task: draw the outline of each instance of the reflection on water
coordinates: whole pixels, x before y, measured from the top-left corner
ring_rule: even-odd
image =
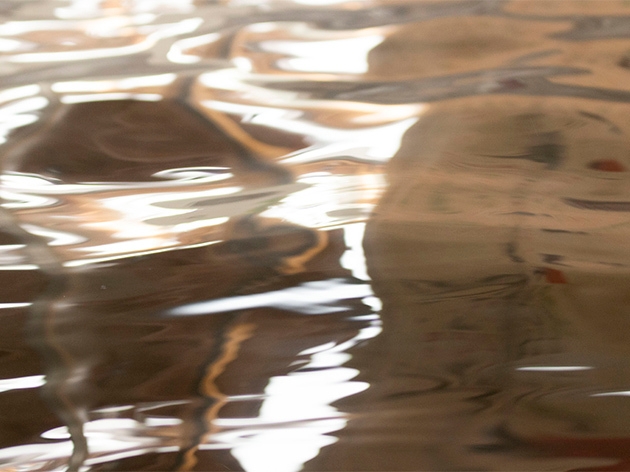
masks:
[[[36,1],[0,4],[0,279],[0,464],[8,470],[232,470],[293,472],[300,470],[622,470],[630,469],[630,366],[628,359],[629,306],[630,156],[630,5],[625,1],[244,1]]]

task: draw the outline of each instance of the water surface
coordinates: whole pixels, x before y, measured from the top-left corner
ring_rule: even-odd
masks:
[[[290,472],[305,470],[621,470],[630,469],[630,371],[628,337],[630,330],[630,4],[626,1],[321,1],[128,1],[10,1],[0,2],[0,318],[0,463],[5,470],[227,470]]]

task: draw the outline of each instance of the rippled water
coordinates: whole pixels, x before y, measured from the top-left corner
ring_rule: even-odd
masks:
[[[630,1],[177,0],[9,0],[0,3],[0,460],[3,470],[233,470],[287,472],[302,470],[630,470]]]

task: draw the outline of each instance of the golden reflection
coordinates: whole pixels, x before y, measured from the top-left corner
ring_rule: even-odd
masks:
[[[200,386],[201,393],[212,402],[211,406],[204,412],[203,417],[205,424],[205,430],[200,436],[199,443],[205,442],[205,437],[211,435],[217,431],[217,427],[213,423],[217,417],[220,409],[228,402],[228,396],[220,391],[216,384],[216,380],[225,370],[228,364],[238,357],[239,345],[245,341],[253,335],[256,325],[252,323],[239,323],[228,331],[224,345],[222,347],[222,353],[212,364],[208,366]],[[196,465],[197,461],[194,455],[199,445],[197,444],[184,453],[184,459],[182,465],[177,469],[183,471],[190,470]]]

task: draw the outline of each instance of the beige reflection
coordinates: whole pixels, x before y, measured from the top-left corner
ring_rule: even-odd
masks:
[[[520,469],[603,467],[626,456],[628,404],[624,400],[630,366],[626,361],[629,304],[626,291],[630,278],[630,251],[626,242],[630,225],[627,105],[575,99],[545,98],[474,97],[433,105],[405,135],[401,149],[387,166],[388,189],[367,224],[364,246],[375,293],[382,301],[383,334],[352,362],[374,386],[366,392],[370,411],[359,411],[335,444],[309,465],[313,469],[448,469],[495,468]],[[619,438],[618,448],[587,460],[565,451],[598,447],[611,438]],[[527,454],[511,454],[515,443],[526,448]],[[495,447],[497,452],[474,452],[485,447]],[[546,451],[549,455],[536,457],[536,451]]]
[[[570,0],[559,0],[551,2],[540,0],[533,1],[512,1],[507,4],[505,11],[518,14],[554,17],[564,17],[572,15],[584,15],[598,17],[612,15],[626,15],[630,12],[630,7],[625,0],[582,0],[578,2]]]
[[[522,57],[562,47],[559,42],[555,42],[551,36],[570,27],[570,23],[565,20],[543,22],[518,18],[507,18],[495,16],[471,16],[469,17],[448,17],[431,19],[417,23],[402,24],[391,31],[385,40],[370,53],[368,77],[374,80],[408,79],[426,77],[432,77],[463,73],[509,66]]]

